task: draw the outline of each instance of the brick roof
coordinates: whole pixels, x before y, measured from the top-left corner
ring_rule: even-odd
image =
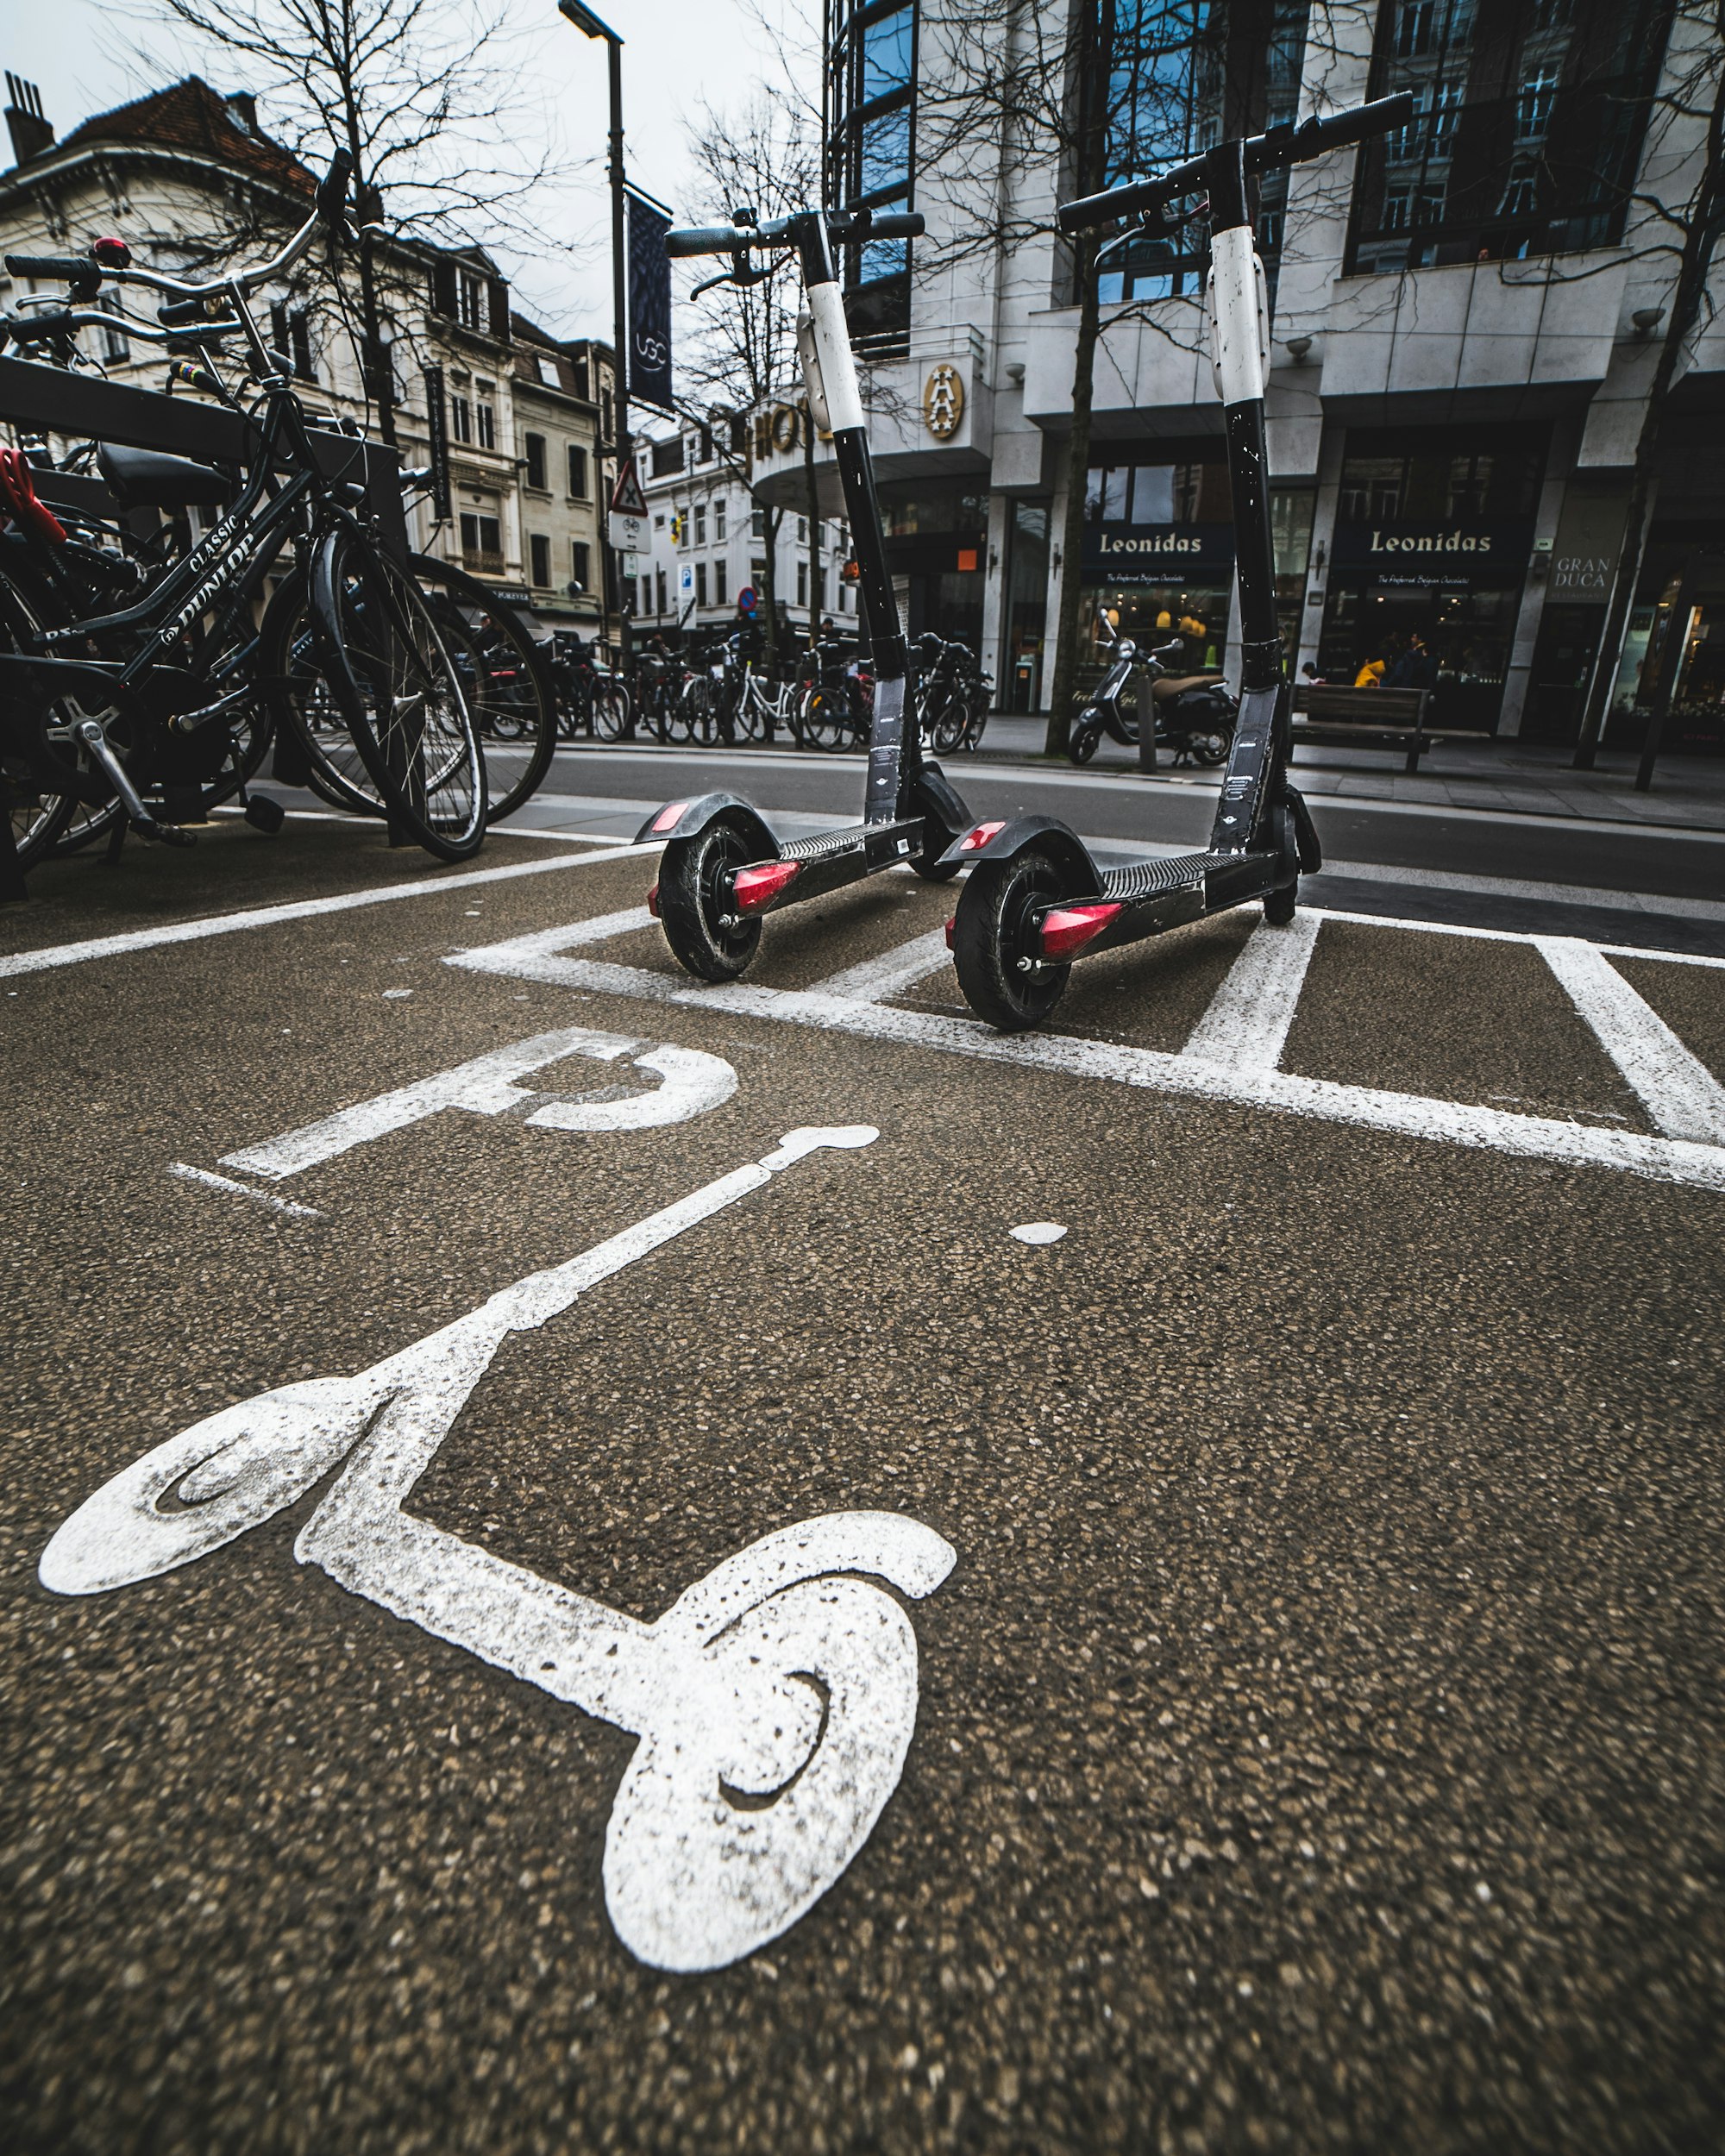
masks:
[[[285,148],[263,135],[242,129],[225,100],[201,78],[192,75],[166,89],[85,121],[45,154],[109,143],[133,143],[189,152],[228,166],[250,170],[273,184],[295,192],[306,193],[316,188],[316,176]]]

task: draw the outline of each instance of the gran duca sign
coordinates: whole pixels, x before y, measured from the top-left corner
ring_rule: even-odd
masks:
[[[1233,527],[1225,523],[1178,523],[1153,526],[1110,522],[1087,524],[1084,534],[1083,564],[1088,580],[1107,583],[1164,582],[1181,583],[1216,575],[1231,576],[1233,564]]]
[[[1333,556],[1338,564],[1367,567],[1386,578],[1428,581],[1472,580],[1503,581],[1520,576],[1527,568],[1534,530],[1530,520],[1484,522],[1344,523],[1336,528]]]

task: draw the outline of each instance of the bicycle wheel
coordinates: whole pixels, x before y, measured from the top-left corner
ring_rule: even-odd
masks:
[[[800,737],[805,745],[818,750],[831,751],[838,749],[845,739],[846,729],[841,699],[827,687],[817,686],[807,691],[800,709]]]
[[[489,822],[504,820],[532,797],[548,772],[557,742],[556,702],[546,653],[517,614],[478,580],[448,562],[417,554],[410,558],[414,574],[428,593],[438,630],[468,697],[485,760]]]
[[[257,664],[262,697],[273,706],[278,728],[291,725],[306,751],[306,784],[326,805],[362,816],[382,817],[386,811],[323,672],[304,579],[297,573],[281,584],[267,610],[259,638]]]
[[[618,685],[602,679],[595,682],[592,693],[592,727],[594,738],[609,743],[620,740],[629,722],[629,705],[626,695]]]
[[[691,674],[686,680],[677,706],[686,731],[685,737],[691,743],[710,743],[713,735],[713,717],[711,684],[705,675]]]
[[[963,699],[955,697],[948,700],[937,715],[932,730],[933,745],[937,754],[950,755],[957,750],[964,738],[971,723],[971,716],[969,707]]]
[[[340,530],[326,541],[318,555],[313,583],[314,611],[325,650],[325,676],[379,796],[392,817],[434,856],[452,862],[470,857],[483,842],[487,807],[485,761],[459,673],[440,636],[432,611],[410,572],[353,530]]]

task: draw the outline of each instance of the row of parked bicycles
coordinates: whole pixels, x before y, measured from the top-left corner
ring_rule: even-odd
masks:
[[[103,840],[116,852],[129,835],[185,845],[213,810],[232,803],[260,830],[279,828],[283,809],[253,785],[262,773],[310,789],[334,808],[388,820],[393,834],[448,862],[465,859],[542,784],[560,741],[649,736],[671,743],[787,738],[806,749],[839,749],[866,740],[873,688],[867,667],[841,643],[817,645],[786,680],[770,681],[737,636],[686,659],[649,649],[626,677],[580,637],[543,638],[489,587],[450,562],[407,551],[367,488],[367,447],[350,426],[351,459],[315,438],[285,355],[270,349],[252,295],[280,281],[318,238],[346,239],[348,170],[337,158],[303,228],[268,262],[200,285],[139,266],[121,241],[97,241],[87,257],[6,257],[14,278],[64,282],[65,298],[28,298],[3,323],[5,339],[33,360],[76,365],[78,330],[93,323],[166,348],[176,379],[215,398],[244,423],[239,465],[87,441],[55,457],[41,439],[0,455],[0,785],[18,868]],[[923,721],[943,746],[974,746],[987,716],[988,685],[968,650],[925,639]],[[154,323],[123,305],[142,292],[159,299]],[[403,474],[410,497],[431,475]]]

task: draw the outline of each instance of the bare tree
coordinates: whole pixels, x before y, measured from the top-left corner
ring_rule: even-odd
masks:
[[[525,229],[524,202],[554,172],[552,156],[516,150],[537,130],[517,127],[526,93],[513,60],[505,0],[483,0],[458,11],[433,0],[140,0],[133,19],[157,25],[201,55],[244,61],[252,90],[267,102],[273,131],[304,162],[319,170],[342,148],[353,159],[354,198],[365,231],[359,254],[361,362],[367,395],[375,404],[384,439],[394,441],[393,381],[384,333],[390,273],[377,235],[385,223],[447,246],[471,246]],[[543,250],[543,229],[534,228],[534,246]]]
[[[1161,241],[1060,236],[1054,218],[1059,203],[1183,159],[1215,135],[1236,133],[1262,122],[1277,49],[1271,0],[1223,0],[1170,29],[1171,11],[1135,0],[1076,0],[1059,13],[1022,0],[948,0],[928,28],[935,49],[919,66],[916,146],[924,207],[932,208],[930,178],[943,174],[954,218],[932,217],[931,239],[919,247],[919,275],[925,280],[960,265],[1053,246],[1055,299],[1076,310],[1070,432],[1065,443],[1065,513],[1057,539],[1062,567],[1046,750],[1064,754],[1078,658],[1081,571],[1096,361],[1105,328],[1138,319],[1189,350],[1204,335],[1198,305],[1200,234],[1189,225]],[[982,215],[970,192],[984,181],[992,182],[993,197]],[[1103,298],[1101,278],[1120,273],[1121,297]],[[1184,307],[1165,304],[1176,280],[1191,298]]]
[[[777,404],[800,403],[795,335],[800,291],[794,277],[775,274],[746,285],[719,283],[702,299],[695,337],[680,364],[687,410],[713,426],[715,452],[762,513],[766,540],[763,585],[769,666],[779,662],[776,544],[784,511],[762,494],[755,430],[731,420],[755,419]],[[694,215],[724,222],[737,208],[751,211],[762,222],[802,209],[819,198],[819,149],[806,114],[794,101],[763,92],[733,118],[705,110],[689,132],[697,196]],[[817,533],[819,511],[810,473],[809,530]],[[714,275],[714,266],[703,264],[702,283]],[[803,434],[811,434],[805,411]]]
[[[1693,357],[1696,340],[1715,318],[1714,266],[1725,220],[1725,0],[1678,0],[1668,44],[1666,77],[1650,112],[1640,183],[1630,197],[1630,247],[1637,255],[1665,265],[1670,277],[1660,342],[1635,447],[1623,534],[1574,758],[1576,768],[1593,768],[1618,673],[1644,553],[1669,394]],[[1664,649],[1653,656],[1648,730],[1635,785],[1647,791],[1676,686],[1682,634],[1675,605],[1668,615]]]

